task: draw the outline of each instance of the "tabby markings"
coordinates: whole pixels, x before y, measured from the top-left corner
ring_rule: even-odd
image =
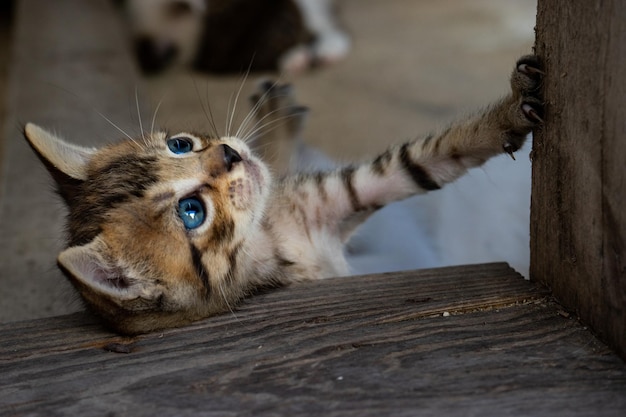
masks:
[[[438,190],[442,187],[434,181],[426,170],[422,166],[411,159],[408,148],[409,144],[407,143],[402,146],[399,153],[400,160],[404,168],[410,175],[414,182],[421,188],[428,191]]]
[[[202,262],[202,254],[200,250],[194,245],[190,242],[190,250],[192,258],[193,265],[197,275],[200,279],[205,289],[205,294],[207,297],[210,293],[210,288],[209,275]]]
[[[318,172],[314,174],[314,180],[318,191],[318,195],[319,195],[323,203],[326,203],[328,200],[328,195],[325,186],[325,180],[326,176],[322,172]]]
[[[352,206],[354,211],[361,211],[363,208],[357,195],[356,190],[353,183],[354,179],[355,168],[350,166],[345,168],[341,170],[341,178],[345,187]]]
[[[376,174],[381,176],[385,174],[394,155],[388,150],[387,150],[376,158],[372,163],[371,168],[372,166],[372,171]]]
[[[94,183],[101,190],[94,195],[99,195],[101,199],[100,205],[110,208],[128,200],[131,196],[138,197],[142,197],[147,188],[158,181],[158,177],[155,173],[156,158],[152,157],[138,157],[134,155],[127,155],[118,158],[99,171]],[[101,191],[103,190],[114,190],[107,192]]]
[[[75,193],[71,199],[69,219],[70,237],[69,246],[83,245],[93,240],[101,231],[101,225],[107,212],[134,197],[142,197],[147,188],[158,181],[155,157],[138,157],[134,155],[127,155],[116,159],[103,168],[91,173],[88,181],[77,182],[75,186]]]
[[[237,261],[239,253],[243,245],[243,242],[239,242],[233,248],[228,255],[229,266],[229,270],[226,276],[231,283],[235,277],[235,272],[237,268]]]

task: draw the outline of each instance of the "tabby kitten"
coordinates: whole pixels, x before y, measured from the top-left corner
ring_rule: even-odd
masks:
[[[501,152],[512,153],[521,147],[531,129],[541,123],[542,106],[539,91],[542,74],[537,57],[527,55],[519,60],[511,76],[511,93],[475,116],[453,124],[443,131],[389,149],[369,162],[329,171],[273,178],[267,165],[239,137],[215,137],[188,132],[172,134],[162,131],[96,149],[73,145],[30,123],[25,126],[25,137],[55,179],[58,190],[69,209],[68,221],[69,247],[58,256],[58,264],[83,297],[86,304],[112,328],[121,333],[134,334],[180,325],[231,309],[239,300],[263,288],[276,287],[298,282],[349,274],[342,247],[356,227],[375,211],[391,202],[438,189]],[[257,120],[266,127],[256,142],[260,148],[267,148],[277,170],[285,170],[284,159],[288,158],[305,112],[293,99],[288,88],[266,84],[261,85],[255,106]],[[293,117],[278,130],[270,130],[287,116]]]

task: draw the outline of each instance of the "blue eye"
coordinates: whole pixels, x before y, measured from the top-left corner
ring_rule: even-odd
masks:
[[[179,201],[178,206],[178,214],[182,221],[186,229],[194,229],[202,225],[205,219],[205,211],[204,206],[198,198],[190,197]]]
[[[183,137],[181,138],[173,138],[168,140],[167,143],[169,150],[175,154],[182,154],[186,153],[191,152],[193,148],[193,144],[192,140],[188,138]]]

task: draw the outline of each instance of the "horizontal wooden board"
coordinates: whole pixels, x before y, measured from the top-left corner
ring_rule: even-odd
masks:
[[[232,313],[210,318],[184,328],[126,339],[105,331],[85,313],[0,326],[0,414],[67,415],[204,415],[208,416],[311,415],[339,416],[424,415],[622,415],[626,409],[626,366],[578,322],[551,302],[544,291],[519,276],[504,263],[334,279],[298,285],[251,298]]]

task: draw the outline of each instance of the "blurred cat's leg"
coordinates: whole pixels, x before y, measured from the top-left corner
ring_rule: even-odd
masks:
[[[349,52],[351,45],[350,38],[340,25],[337,18],[337,6],[333,0],[294,0],[299,9],[305,25],[313,37],[313,41],[307,44],[299,45],[284,53],[279,62],[279,69],[292,74],[302,72],[312,66],[325,65],[331,64],[344,58]]]
[[[252,132],[251,147],[270,167],[274,173],[280,176],[292,170],[297,161],[296,154],[301,141],[301,136],[308,109],[296,102],[292,85],[286,84],[279,85],[270,81],[265,81],[259,84],[256,94],[252,95],[251,100],[256,121],[251,128]]]

